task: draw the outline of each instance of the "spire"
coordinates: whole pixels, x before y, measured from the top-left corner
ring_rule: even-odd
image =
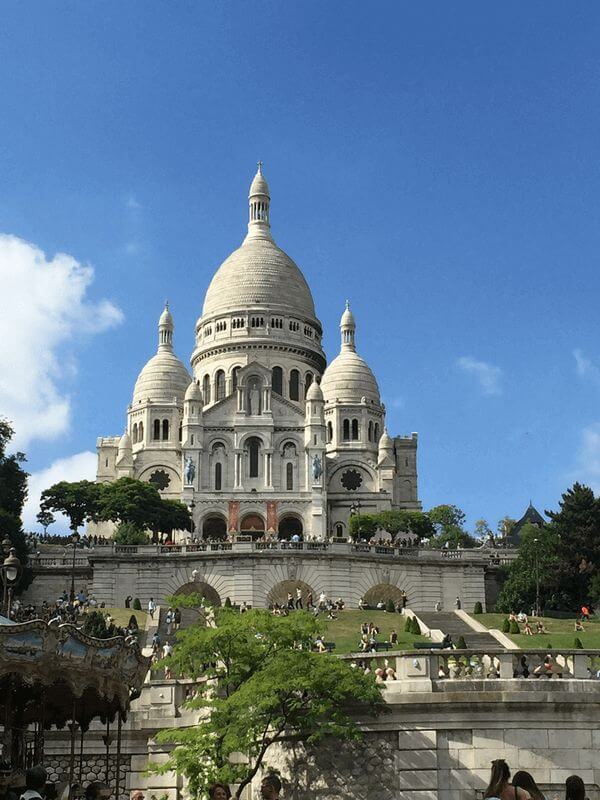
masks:
[[[173,339],[174,323],[173,318],[169,309],[169,304],[167,300],[165,303],[165,307],[159,319],[158,328],[159,332],[158,345],[158,351],[173,351]]]
[[[346,300],[346,307],[343,313],[340,321],[341,339],[341,351],[355,351],[355,336],[356,326],[354,317],[350,309],[350,304],[348,300]]]
[[[270,219],[270,197],[268,184],[262,173],[262,162],[258,161],[257,170],[250,187],[249,194],[249,211],[248,238],[254,238],[271,239],[269,217]]]

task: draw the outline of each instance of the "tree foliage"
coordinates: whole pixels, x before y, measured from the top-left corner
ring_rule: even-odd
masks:
[[[83,632],[92,637],[100,639],[108,639],[119,635],[119,631],[113,623],[107,625],[106,616],[101,612],[97,610],[86,612],[83,623]]]
[[[443,548],[448,547],[454,549],[459,547],[470,548],[477,545],[477,541],[465,531],[464,527],[466,516],[460,508],[451,504],[443,504],[432,508],[427,513],[433,525],[435,534],[429,543],[435,548]]]
[[[549,606],[549,600],[557,593],[553,577],[557,562],[557,534],[549,527],[540,528],[527,523],[521,530],[521,542],[517,559],[509,566],[507,578],[503,585],[496,602],[496,610],[504,612],[516,612],[524,610],[528,613],[536,605],[536,589],[539,576],[540,604],[542,608]]]
[[[11,455],[7,454],[8,445],[14,434],[13,429],[8,421],[0,418],[0,541],[7,537],[16,551],[17,556],[23,566],[23,571],[15,591],[22,592],[30,584],[33,578],[33,572],[27,564],[28,560],[28,548],[22,526],[21,517],[24,503],[27,497],[27,484],[28,474],[21,465],[26,461],[24,453],[18,452]]]
[[[349,523],[350,533],[354,536],[360,533],[371,537],[380,529],[389,533],[394,537],[400,532],[413,534],[420,538],[428,538],[434,534],[433,524],[426,513],[401,510],[388,510],[372,514],[351,515]]]
[[[373,714],[384,710],[380,689],[371,676],[350,667],[346,661],[310,652],[315,636],[323,631],[321,623],[306,612],[298,612],[288,617],[275,617],[266,611],[256,609],[240,615],[229,609],[216,609],[214,627],[195,625],[181,631],[170,661],[171,669],[188,677],[209,679],[198,684],[201,693],[188,704],[201,711],[199,724],[192,728],[163,730],[157,740],[176,744],[166,765],[155,768],[162,772],[173,768],[187,776],[192,796],[206,796],[207,787],[215,780],[237,785],[237,799],[261,767],[272,744],[302,740],[312,745],[331,735],[341,740],[358,738],[361,732],[350,712],[358,706]],[[248,764],[231,757],[238,753],[247,754]]]
[[[44,534],[47,534],[47,528],[55,522],[55,516],[49,511],[45,511],[41,510],[36,516],[36,520],[42,526],[44,530]]]
[[[148,539],[146,533],[134,524],[130,522],[121,522],[116,529],[113,538],[115,543],[123,545],[138,545],[147,543]]]
[[[40,506],[41,512],[55,512],[62,513],[69,518],[71,530],[75,531],[85,523],[99,518],[100,498],[102,486],[91,481],[84,480],[75,482],[60,481],[42,492]]]

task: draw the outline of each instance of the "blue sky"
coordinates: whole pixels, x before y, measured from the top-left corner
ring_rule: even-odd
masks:
[[[376,373],[387,408],[390,433],[420,432],[420,489],[424,507],[451,501],[466,510],[470,521],[520,515],[531,498],[540,510],[555,507],[562,491],[578,477],[600,488],[600,320],[598,316],[600,231],[600,9],[595,3],[355,2],[22,2],[5,0],[0,31],[0,279],[0,409],[18,422],[19,443],[28,453],[33,495],[48,481],[93,472],[95,436],[121,433],[135,377],[155,348],[155,324],[166,296],[176,317],[176,351],[187,362],[206,287],[215,269],[245,234],[247,187],[260,157],[272,191],[272,223],[276,241],[300,264],[312,288],[329,358],[338,353],[338,319],[348,296],[357,317],[359,350]]]

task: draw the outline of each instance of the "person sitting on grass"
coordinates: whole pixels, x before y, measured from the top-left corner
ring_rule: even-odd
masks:
[[[582,623],[579,619],[576,619],[575,622],[574,628],[575,632],[583,632],[585,629]]]
[[[398,643],[398,635],[396,631],[392,630],[389,636],[389,640],[390,644],[395,645],[399,644]]]
[[[547,634],[548,632],[543,623],[542,620],[538,620],[538,621],[536,625],[536,633],[539,634]]]
[[[524,626],[524,634],[528,636],[534,636],[533,631],[529,622],[527,621]]]
[[[318,636],[320,637],[317,637],[314,643],[315,648],[317,652],[322,653],[326,652],[327,648],[326,649],[325,643],[322,636]]]

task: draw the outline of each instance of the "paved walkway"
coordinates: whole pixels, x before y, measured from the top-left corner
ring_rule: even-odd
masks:
[[[460,636],[463,636],[468,649],[478,649],[498,651],[503,650],[502,646],[490,633],[479,633],[475,631],[454,612],[418,612],[417,616],[429,629],[438,629],[451,636],[455,646]]]

